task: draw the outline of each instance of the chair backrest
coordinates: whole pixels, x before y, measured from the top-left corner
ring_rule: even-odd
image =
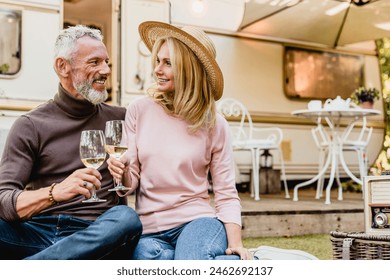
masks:
[[[217,102],[217,109],[225,118],[230,117],[237,118],[239,122],[239,125],[230,127],[232,133],[233,139],[237,140],[241,140],[252,139],[253,123],[250,115],[246,107],[239,101],[233,98],[224,98]]]
[[[277,127],[261,127],[263,128],[254,127],[252,121],[250,114],[245,106],[239,101],[233,98],[224,98],[217,102],[217,110],[225,117],[232,117],[238,119],[238,124],[230,124],[230,130],[233,141],[233,145],[240,149],[248,145],[252,147],[260,147],[266,149],[279,149],[279,147],[283,138],[283,134],[281,129]]]
[[[351,134],[354,129],[355,131],[356,123],[357,122],[352,122],[347,128],[343,134],[342,137],[342,141],[343,143],[354,142],[367,145],[369,142],[372,134],[373,128],[367,126],[367,122],[366,117],[363,117],[362,122],[362,126],[357,136],[357,137],[352,138]]]
[[[320,149],[324,148],[329,145],[330,141],[330,138],[328,133],[325,129],[324,127],[319,120],[317,123],[317,126],[311,130],[313,138],[317,148]]]

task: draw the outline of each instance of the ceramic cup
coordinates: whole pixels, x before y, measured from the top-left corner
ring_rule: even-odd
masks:
[[[322,101],[320,100],[312,100],[310,101],[309,101],[308,105],[308,109],[311,110],[321,110],[322,108]]]

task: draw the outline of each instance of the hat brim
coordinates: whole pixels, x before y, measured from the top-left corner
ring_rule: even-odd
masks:
[[[172,25],[163,22],[151,21],[140,23],[139,28],[139,32],[140,36],[147,48],[151,51],[156,40],[160,38],[164,38],[173,37],[180,41],[190,48],[195,54],[203,65],[207,74],[208,81],[210,82],[213,92],[215,100],[219,100],[222,96],[224,84],[222,71],[221,70],[215,59],[199,40],[186,32]]]

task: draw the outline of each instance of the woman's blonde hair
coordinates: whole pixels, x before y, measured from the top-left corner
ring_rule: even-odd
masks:
[[[216,118],[215,99],[210,85],[208,82],[206,72],[196,55],[184,44],[175,38],[163,38],[157,40],[153,46],[152,55],[152,64],[154,70],[157,64],[157,54],[162,45],[166,42],[169,50],[171,63],[174,77],[175,88],[174,92],[159,92],[155,86],[150,88],[148,92],[152,95],[157,102],[161,105],[168,114],[178,117],[188,122],[189,131],[194,132],[202,128],[212,128],[215,126]]]

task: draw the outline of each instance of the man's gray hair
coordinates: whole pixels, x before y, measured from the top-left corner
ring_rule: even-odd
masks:
[[[58,36],[55,43],[54,54],[54,58],[61,57],[71,62],[72,57],[72,53],[74,49],[75,44],[78,39],[85,36],[88,36],[97,40],[103,41],[103,37],[100,30],[91,28],[83,25],[76,25],[62,30]]]

